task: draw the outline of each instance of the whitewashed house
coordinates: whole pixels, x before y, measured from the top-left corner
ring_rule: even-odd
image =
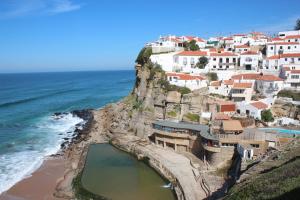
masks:
[[[165,37],[161,37],[155,42],[149,44],[147,45],[152,47],[152,52],[155,53],[162,53],[178,51],[182,51],[183,49],[183,42],[178,37],[174,36],[163,36]]]
[[[231,80],[225,80],[223,81],[212,81],[209,86],[209,93],[212,94],[217,94],[222,96],[229,97],[230,92],[232,88],[233,82],[235,81]]]
[[[230,92],[230,98],[235,102],[239,102],[243,101],[250,102],[252,97],[254,84],[250,83],[240,82],[234,82],[232,88]]]
[[[280,71],[280,67],[283,66],[295,66],[300,65],[300,51],[297,53],[291,53],[276,55],[268,57],[263,61],[263,65],[261,71],[264,72],[275,73],[273,72],[279,73]]]
[[[300,30],[297,30],[293,31],[283,31],[278,33],[278,37],[283,38],[288,37],[286,36],[296,35],[300,35]]]
[[[254,101],[256,102],[240,102],[236,104],[237,108],[236,112],[239,114],[249,116],[247,117],[252,117],[256,119],[261,119],[261,112],[269,108],[269,106],[263,102],[259,101]]]
[[[266,49],[266,53],[267,57],[270,57],[276,55],[282,54],[295,53],[300,52],[300,43],[298,42],[269,42],[271,43],[267,43]]]
[[[179,52],[173,52],[169,53],[157,54],[152,54],[150,57],[150,59],[152,63],[161,65],[162,69],[165,71],[173,71],[174,61],[174,55],[178,53]]]
[[[243,53],[249,51],[250,51],[250,46],[249,46],[245,44],[241,45],[235,45],[234,48],[235,53]]]
[[[257,71],[258,70],[260,61],[262,61],[262,56],[261,52],[247,51],[245,52],[240,54],[240,67],[241,65],[242,69],[249,70],[253,70]]]
[[[210,52],[209,63],[208,65],[210,70],[231,70],[236,68],[238,60],[238,55],[231,52],[212,52],[211,54]]]
[[[192,90],[194,90],[202,88],[207,87],[207,82],[206,78],[200,75],[195,75],[180,73],[168,72],[167,74],[167,78],[170,84],[176,85],[182,87],[186,87]]]
[[[173,71],[177,72],[192,73],[199,73],[203,71],[198,68],[196,68],[196,65],[199,60],[200,57],[207,57],[207,55],[208,55],[206,51],[183,51],[179,53],[178,53],[173,56],[173,63],[174,63],[172,72]]]
[[[267,97],[273,97],[275,94],[276,96],[278,92],[283,89],[284,85],[283,79],[279,78],[278,76],[270,75],[265,75],[263,74],[256,79],[255,89],[261,93],[263,95]]]
[[[286,42],[300,42],[300,35],[289,35],[285,37],[282,39]]]
[[[284,85],[284,89],[299,90],[300,90],[300,70],[289,70],[288,72],[287,70],[285,83]]]

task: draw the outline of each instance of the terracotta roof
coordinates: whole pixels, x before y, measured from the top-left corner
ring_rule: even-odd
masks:
[[[300,74],[300,70],[291,70],[291,73],[294,74]]]
[[[231,78],[237,80],[245,79],[246,80],[256,80],[259,75],[260,77],[260,74],[256,74],[252,73],[254,74],[240,74],[232,76]]]
[[[262,75],[258,77],[257,80],[268,81],[282,81],[284,80],[278,77],[279,76],[271,75]]]
[[[285,39],[296,39],[300,38],[300,35],[288,35],[290,36],[286,36]]]
[[[233,86],[234,89],[242,89],[251,88],[252,87],[252,83],[234,83]]]
[[[220,105],[235,105],[235,103],[231,101],[226,101],[220,100],[216,102]]]
[[[283,67],[283,70],[286,71],[291,71],[290,67]]]
[[[175,55],[182,56],[207,56],[207,52],[203,51],[183,51],[177,54]]]
[[[276,42],[267,44],[268,45],[289,45],[300,44],[297,42]]]
[[[196,40],[198,42],[206,42],[201,38],[197,37],[193,39]]]
[[[300,57],[300,53],[289,53],[287,54],[281,54],[280,57],[283,58],[296,57]]]
[[[243,45],[236,45],[235,48],[251,48],[247,45],[245,44]]]
[[[238,56],[236,54],[229,52],[223,52],[219,53],[210,53],[210,56]]]
[[[179,73],[169,73],[171,72],[167,73],[167,76],[174,76],[178,77],[179,80],[205,80],[206,78],[202,76],[198,75],[194,75]]]
[[[275,38],[271,38],[271,41],[283,41],[284,39],[277,37]]]
[[[224,82],[224,85],[233,85],[234,81],[234,80],[229,79],[231,80],[226,80],[222,81]]]
[[[219,113],[221,112],[217,113],[216,113],[214,117],[215,120],[227,120],[231,119],[227,114],[223,113]]]
[[[249,51],[241,53],[241,55],[257,55],[260,53],[258,52],[252,51]]]
[[[224,120],[223,123],[223,129],[226,131],[243,131],[243,128],[239,120]]]
[[[212,81],[210,84],[210,86],[220,86],[221,85],[221,81]]]
[[[268,107],[268,105],[260,101],[258,101],[256,102],[250,103],[250,104],[260,110],[265,109],[269,108]]]
[[[222,39],[224,40],[233,40],[233,38],[229,37],[225,38]]]
[[[274,55],[266,58],[269,60],[276,59],[278,59],[280,58],[279,55]]]
[[[245,34],[233,34],[235,35],[231,35],[234,36],[245,36]]]

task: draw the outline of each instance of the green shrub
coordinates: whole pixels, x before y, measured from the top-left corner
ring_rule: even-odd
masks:
[[[196,67],[200,69],[204,69],[205,67],[208,63],[208,58],[204,56],[203,56],[199,58],[197,64],[196,62]]]
[[[281,90],[277,95],[277,96],[282,97],[286,97],[291,98],[295,101],[300,101],[300,92],[287,90]]]
[[[169,111],[171,112],[167,112],[167,115],[172,117],[176,117],[177,115],[178,114],[174,111]]]
[[[261,113],[261,119],[265,122],[270,122],[274,121],[274,119],[271,111],[269,110],[263,110]]]
[[[185,87],[178,87],[177,91],[181,93],[181,95],[187,94],[191,93],[191,90],[189,88]]]
[[[217,81],[218,79],[218,78],[217,74],[213,72],[210,72],[205,75],[208,77],[209,81]]]
[[[199,122],[200,117],[199,116],[199,115],[191,113],[187,113],[186,115],[185,113],[185,117],[189,119],[191,121],[195,122]]]
[[[198,51],[200,49],[198,45],[197,45],[195,40],[191,40],[190,42],[184,42],[183,47],[184,45],[185,50],[190,51]]]
[[[148,62],[150,57],[152,54],[152,48],[150,47],[144,47],[140,52],[138,55],[137,60],[136,58],[136,63],[143,65]]]

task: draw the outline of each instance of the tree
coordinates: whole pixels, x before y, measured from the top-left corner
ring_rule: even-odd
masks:
[[[265,122],[269,122],[274,121],[274,119],[272,113],[270,109],[266,110],[263,110],[261,114],[261,119]]]
[[[197,64],[196,62],[196,67],[200,69],[204,69],[205,67],[208,63],[208,58],[203,56],[199,58]]]
[[[217,81],[218,79],[218,78],[217,74],[213,72],[210,72],[206,74],[210,82],[211,81]]]
[[[190,51],[198,51],[200,49],[198,45],[197,45],[195,40],[192,40],[188,42],[184,42],[184,44],[183,44],[185,48],[185,50]]]
[[[149,59],[152,54],[152,48],[150,47],[144,47],[140,52],[136,60],[136,63],[143,65],[148,62]]]
[[[300,19],[297,19],[296,24],[294,29],[296,30],[300,30]]]

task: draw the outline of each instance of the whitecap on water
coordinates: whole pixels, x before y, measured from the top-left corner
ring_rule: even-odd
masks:
[[[65,113],[58,119],[53,118],[52,116],[48,116],[39,120],[35,125],[24,130],[25,137],[21,139],[25,140],[13,151],[0,155],[0,193],[5,191],[21,180],[27,177],[42,165],[43,159],[47,156],[57,153],[60,149],[61,144],[65,141],[64,138],[72,139],[76,126],[78,123],[80,128],[84,124],[84,120],[78,117],[74,116],[70,113]]]

